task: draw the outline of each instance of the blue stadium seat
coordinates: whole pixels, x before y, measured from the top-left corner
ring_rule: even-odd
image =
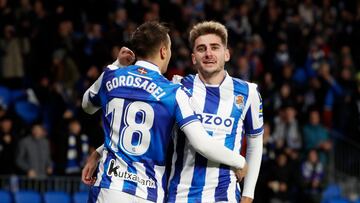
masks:
[[[329,200],[334,199],[340,198],[341,196],[341,190],[339,186],[340,185],[335,184],[331,184],[327,187],[326,187],[322,194],[322,203],[329,203]]]
[[[349,203],[351,202],[346,199],[342,198],[333,198],[335,199],[331,199],[327,202],[330,203]]]
[[[73,198],[73,203],[86,203],[88,198],[88,192],[76,192],[78,193],[74,193]]]
[[[0,190],[0,199],[1,203],[12,203],[12,201],[11,197],[10,192],[9,192],[5,190]]]
[[[14,107],[15,109],[16,114],[24,121],[27,123],[31,123],[33,122],[38,118],[39,114],[39,108],[38,106],[27,101],[20,101],[16,102]]]
[[[69,203],[71,202],[70,195],[68,193],[62,192],[45,192],[44,195],[44,203]]]
[[[41,197],[39,193],[34,191],[18,191],[14,193],[14,195],[15,203],[41,203]]]
[[[9,89],[5,87],[1,86],[0,87],[0,105],[3,106],[9,106],[9,105],[11,101],[11,95]]]

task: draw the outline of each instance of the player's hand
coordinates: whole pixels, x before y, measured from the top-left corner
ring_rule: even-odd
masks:
[[[100,159],[100,153],[99,155],[97,151],[94,151],[89,157],[82,171],[82,182],[87,185],[92,185],[95,183],[96,179],[93,175],[97,167],[98,163]]]
[[[183,78],[183,76],[177,75],[173,75],[172,80],[172,82],[176,84],[180,83]]]
[[[121,47],[121,48],[118,55],[118,60],[121,65],[126,66],[131,65],[135,60],[135,56],[134,52],[132,52],[129,48],[125,47]]]
[[[239,203],[252,203],[253,199],[248,197],[242,196],[241,198],[241,202]]]
[[[236,174],[237,180],[238,182],[242,181],[242,179],[246,176],[248,169],[248,165],[245,163],[244,167],[241,169],[237,169],[235,172],[235,176]]]

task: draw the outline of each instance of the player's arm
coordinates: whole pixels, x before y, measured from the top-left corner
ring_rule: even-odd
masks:
[[[81,175],[82,181],[83,183],[87,185],[93,185],[97,179],[93,177],[93,175],[94,173],[100,160],[104,145],[102,145],[99,147],[94,151],[91,154],[88,158],[84,167],[82,171],[82,177]]]
[[[244,169],[246,164],[245,158],[239,154],[227,148],[221,143],[217,141],[210,136],[208,134],[201,123],[197,120],[186,125],[181,128],[184,132],[190,143],[196,151],[208,159],[215,162],[224,164],[232,167],[236,169]]]
[[[103,76],[103,72],[98,79],[95,82],[85,93],[83,97],[82,103],[82,107],[86,113],[93,114],[100,109],[100,105],[98,92],[99,92],[101,85]],[[111,65],[116,66],[120,68],[131,64],[135,59],[135,55],[131,50],[126,47],[122,47],[119,52],[117,60]]]
[[[104,77],[104,71],[99,77],[86,91],[83,96],[82,103],[82,107],[85,112],[89,114],[93,114],[101,108],[99,91],[102,83],[103,75]]]
[[[189,141],[196,151],[201,154],[208,159],[215,162],[225,164],[236,169],[245,169],[242,172],[246,171],[246,163],[245,158],[238,153],[236,153],[227,148],[221,143],[210,137],[204,128],[201,123],[194,114],[194,112],[191,108],[189,102],[189,98],[185,91],[179,88],[176,93],[177,110],[176,115],[176,119],[181,130],[183,130]],[[238,176],[242,174],[241,170],[235,171]]]
[[[260,168],[262,156],[263,142],[262,134],[258,136],[254,137],[247,136],[247,144],[246,159],[248,166],[249,170],[250,169],[244,179],[244,186],[242,194],[241,203],[243,203],[252,202],[254,195],[255,188]]]
[[[249,99],[249,104],[250,104],[245,117],[244,122],[245,133],[247,134],[247,141],[246,160],[250,169],[244,180],[244,186],[242,194],[242,199],[241,203],[251,202],[254,197],[254,193],[257,180],[260,169],[261,161],[262,157],[263,143],[263,121],[262,104],[260,94],[257,92],[255,84],[250,84]]]

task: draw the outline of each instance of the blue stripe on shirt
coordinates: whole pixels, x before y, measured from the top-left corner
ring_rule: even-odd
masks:
[[[91,186],[90,190],[89,191],[88,199],[87,203],[96,203],[97,200],[100,192],[101,190],[101,188],[96,186]]]
[[[206,172],[207,164],[207,159],[205,158],[201,155],[197,153],[196,152],[195,159],[195,164],[193,177],[191,185],[188,196],[189,197],[189,201],[201,201],[202,197],[202,192],[203,188],[205,185]],[[206,91],[205,104],[203,112],[206,113],[213,114],[217,114],[220,98],[220,91],[219,87],[206,87]],[[213,132],[208,132],[209,135],[212,135]]]
[[[260,135],[263,130],[263,127],[261,127],[261,128],[249,131],[246,132],[247,135],[252,135],[250,136],[254,135],[252,136]]]
[[[156,187],[154,188],[149,188],[148,186],[147,190],[148,196],[147,195],[147,200],[153,201],[156,202],[157,200],[157,195],[158,197],[157,190],[158,185],[156,181],[155,180]],[[146,165],[147,165],[146,170],[146,172],[145,170],[147,176],[150,177],[156,177],[154,169],[155,165],[151,163],[147,162]]]
[[[263,127],[257,128],[259,129],[254,129],[253,124],[252,117],[251,106],[250,106],[247,112],[244,122],[244,126],[246,126],[245,130],[245,134],[248,135],[257,135],[261,133],[263,131]]]
[[[88,95],[88,98],[91,103],[95,106],[100,107],[101,105],[101,99],[100,92],[97,94],[95,94],[90,91]]]
[[[177,193],[177,187],[180,182],[180,177],[181,172],[183,169],[183,161],[185,141],[185,136],[182,131],[181,133],[180,130],[176,138],[175,139],[177,140],[176,147],[175,151],[176,149],[177,158],[175,164],[175,170],[174,175],[169,186],[169,190],[167,190],[172,192],[173,193],[169,193],[168,196],[168,202],[175,202],[175,198]]]
[[[228,201],[228,190],[230,183],[230,167],[229,167],[225,165],[221,164],[219,168],[218,184],[215,190],[215,201]],[[235,146],[236,135],[236,130],[238,127],[238,122],[235,122],[234,124],[231,132],[235,132],[231,134],[227,134],[225,140],[225,146],[230,149],[233,150]],[[232,107],[231,117],[236,118],[240,118],[242,113],[242,110],[237,109],[237,108],[234,104]]]
[[[135,195],[136,193],[137,183],[131,181],[125,180],[124,179],[123,190],[121,191],[128,193],[132,195]],[[127,171],[130,173],[137,174],[137,172],[135,168],[132,163],[128,163]]]
[[[109,151],[105,161],[104,164],[104,170],[102,176],[101,183],[100,181],[100,186],[103,188],[109,188],[111,183],[111,177],[107,175],[107,173],[110,163],[110,162],[113,158],[115,160],[116,158],[114,154]]]
[[[184,127],[188,124],[190,123],[198,120],[197,116],[193,115],[192,115],[188,117],[187,117],[179,122],[178,125],[180,128],[180,129]]]
[[[207,159],[205,158],[201,155],[197,153],[196,152],[195,159],[195,163],[194,172],[191,185],[188,196],[189,200],[189,202],[201,202],[202,195],[202,191],[205,184],[205,180],[207,164]]]
[[[206,95],[205,104],[203,112],[205,113],[214,114],[216,115],[219,107],[220,95],[220,91],[219,87],[206,87]]]

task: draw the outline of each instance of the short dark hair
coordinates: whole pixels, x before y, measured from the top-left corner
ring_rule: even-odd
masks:
[[[168,37],[167,36],[170,30],[169,29],[164,23],[160,23],[155,21],[148,21],[139,26],[133,33],[131,37],[131,47],[137,57],[146,58],[153,55],[156,51],[161,45],[169,43],[168,41]]]

